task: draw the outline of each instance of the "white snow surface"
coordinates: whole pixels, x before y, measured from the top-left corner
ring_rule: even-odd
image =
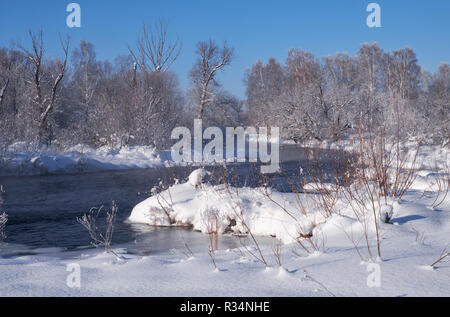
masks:
[[[106,146],[95,149],[85,145],[76,145],[61,151],[45,147],[31,146],[24,142],[17,142],[0,152],[0,176],[24,176],[54,174],[64,174],[90,172],[106,170],[117,170],[162,167],[187,164],[174,163],[171,159],[170,150],[157,150],[150,146],[128,146],[117,148]],[[415,164],[432,171],[437,166],[450,166],[449,147],[433,146],[422,146]],[[338,149],[351,152],[358,145],[348,140],[344,140],[339,142],[329,143],[325,142],[320,144],[314,143],[303,144],[303,146],[316,147],[327,149]],[[407,148],[414,149],[418,142],[408,142]],[[283,142],[288,145],[292,142]]]
[[[92,172],[104,170],[116,170],[146,168],[165,166],[168,153],[164,151],[156,151],[153,147],[147,146],[138,146],[117,148],[103,147],[96,149],[87,146],[81,145],[74,146],[67,149],[63,152],[43,147],[35,150],[29,150],[25,144],[17,143],[8,147],[0,157],[0,176],[25,176],[49,174],[60,174],[73,173]]]
[[[134,223],[142,223],[157,226],[192,226],[194,230],[209,233],[211,227],[208,219],[218,220],[217,227],[219,234],[225,233],[226,228],[237,234],[246,234],[250,230],[254,235],[274,236],[286,243],[293,242],[300,231],[304,234],[309,234],[315,226],[324,221],[323,217],[317,213],[305,216],[298,213],[295,194],[284,194],[277,192],[270,193],[270,200],[264,188],[253,189],[249,188],[237,189],[223,185],[213,186],[206,184],[196,187],[191,182],[192,177],[196,179],[198,175],[202,174],[202,170],[196,170],[191,175],[187,183],[174,185],[167,190],[144,201],[134,208],[128,220]]]
[[[192,186],[196,188],[200,187],[204,181],[205,176],[206,178],[207,172],[207,171],[203,169],[197,169],[190,174],[188,179],[188,183]]]
[[[308,194],[267,192],[262,188],[234,188],[223,185],[215,186],[199,182],[178,184],[145,200],[134,208],[128,221],[160,226],[174,226],[191,225],[194,229],[207,233],[211,228],[211,214],[215,220],[213,228],[222,234],[239,234],[251,231],[258,241],[259,236],[274,236],[281,241],[281,268],[277,263],[274,253],[275,245],[261,245],[261,251],[267,263],[267,267],[252,255],[259,255],[256,246],[216,251],[215,258],[218,270],[212,265],[206,244],[203,252],[195,251],[193,256],[185,255],[185,250],[164,254],[151,254],[147,256],[130,255],[119,249],[115,250],[122,258],[97,250],[76,251],[70,254],[45,252],[40,254],[0,258],[0,296],[260,296],[450,296],[450,263],[444,261],[431,268],[430,266],[450,244],[450,194],[439,207],[432,210],[431,206],[439,192],[433,182],[436,172],[433,168],[435,161],[446,162],[448,150],[430,149],[424,163],[432,169],[422,169],[413,185],[400,201],[389,200],[381,206],[380,213],[387,213],[393,217],[390,224],[380,223],[381,259],[376,260],[376,240],[373,226],[369,225],[368,240],[373,255],[369,256],[363,234],[363,229],[349,206],[339,200],[337,208],[339,213],[327,218],[316,207]],[[67,270],[68,264],[79,264],[81,271],[81,287],[70,288],[66,282],[70,274]],[[295,240],[300,235],[311,234],[318,250],[314,250],[303,240],[310,252],[306,252]],[[379,288],[367,282],[379,268]],[[301,200],[308,212],[304,215],[299,208],[297,199]],[[368,215],[367,224],[374,220]],[[199,170],[195,173],[202,175],[203,171]],[[0,248],[9,246],[4,243]]]
[[[34,255],[11,258],[0,258],[0,296],[234,296],[430,296],[450,296],[450,263],[439,263],[433,270],[430,266],[438,257],[449,240],[450,226],[450,199],[439,210],[433,211],[428,208],[431,199],[423,199],[419,190],[411,190],[404,198],[403,202],[393,204],[394,211],[393,224],[382,224],[381,229],[381,242],[382,262],[362,261],[344,231],[353,221],[350,217],[338,216],[328,220],[322,227],[324,245],[319,251],[308,255],[295,243],[283,245],[281,255],[282,267],[278,267],[273,251],[273,246],[263,244],[262,251],[268,263],[268,268],[257,260],[244,248],[217,251],[215,256],[218,270],[212,265],[206,244],[204,252],[196,252],[193,257],[184,255],[182,249],[178,253],[141,256],[122,254],[123,259],[95,250],[89,250],[61,258],[55,255]],[[79,264],[81,271],[81,287],[69,288],[66,282],[70,273],[66,268],[72,263]],[[367,282],[375,266],[379,265],[380,287],[369,287]],[[181,191],[189,192],[196,191],[188,183],[177,187]],[[370,236],[371,247],[375,250],[375,240]],[[365,255],[365,246],[361,243],[360,250]],[[250,246],[249,250],[256,254],[255,247]],[[418,239],[417,231],[426,238]],[[114,250],[119,254],[124,250]]]

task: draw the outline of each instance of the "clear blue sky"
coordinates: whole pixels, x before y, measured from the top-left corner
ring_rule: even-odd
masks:
[[[0,9],[0,46],[7,46],[16,40],[28,45],[27,30],[43,28],[47,55],[55,56],[59,55],[58,33],[70,35],[74,47],[82,38],[95,44],[98,59],[112,59],[119,53],[127,53],[127,45],[133,45],[143,23],[153,23],[160,19],[168,20],[170,34],[179,36],[183,42],[182,55],[172,68],[178,75],[183,88],[189,85],[187,75],[195,59],[195,45],[199,40],[214,39],[219,42],[225,40],[236,49],[236,57],[232,65],[219,77],[224,88],[242,98],[245,96],[244,73],[256,60],[266,61],[272,56],[281,62],[285,60],[288,50],[294,47],[310,50],[320,58],[340,51],[355,54],[361,43],[377,41],[387,51],[409,46],[415,50],[422,66],[431,71],[435,71],[441,62],[450,62],[450,0],[376,0],[372,1],[364,0],[220,0],[119,0],[80,0],[76,1],[56,0],[29,1],[22,0],[3,0]],[[82,11],[82,29],[69,29],[66,25],[66,6],[71,2],[80,3]],[[366,24],[366,6],[371,2],[380,3],[382,10],[382,28],[368,28]]]

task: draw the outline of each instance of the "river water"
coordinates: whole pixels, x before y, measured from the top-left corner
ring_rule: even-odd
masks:
[[[113,200],[118,204],[119,209],[114,229],[113,247],[123,247],[129,253],[148,254],[184,248],[184,240],[194,250],[206,250],[208,243],[208,236],[191,230],[168,228],[156,228],[145,225],[130,224],[126,221],[134,206],[148,197],[151,189],[162,182],[167,185],[173,182],[173,178],[185,179],[194,168],[190,167],[178,167],[174,168],[157,168],[140,170],[112,171],[70,175],[50,175],[27,177],[1,177],[0,182],[5,189],[3,210],[8,213],[9,219],[6,228],[6,244],[0,245],[0,255],[7,256],[45,252],[52,250],[67,251],[81,249],[90,247],[90,239],[85,229],[75,220],[94,207],[110,207]],[[289,190],[288,182],[299,182],[305,174],[301,175],[299,171],[303,170],[307,164],[304,160],[295,161],[291,160],[282,164],[283,173],[271,178],[271,183],[280,190]],[[228,166],[226,173],[240,186],[256,186],[264,180],[248,176],[257,173],[258,167],[247,164]],[[238,237],[224,236],[220,238],[220,248],[232,248],[240,246],[242,242]],[[274,243],[272,238],[260,238],[262,243]],[[209,167],[218,175],[223,175],[223,171]],[[220,177],[209,180],[213,182],[221,182]]]

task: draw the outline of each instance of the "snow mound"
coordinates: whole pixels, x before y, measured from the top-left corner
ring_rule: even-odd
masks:
[[[276,237],[286,243],[294,242],[300,235],[310,235],[318,223],[325,220],[319,213],[312,213],[308,215],[301,214],[298,209],[295,194],[280,193],[275,191],[270,193],[270,200],[263,188],[234,188],[223,185],[213,186],[204,183],[201,190],[196,189],[195,185],[199,184],[200,176],[204,176],[204,171],[196,170],[189,178],[189,182],[172,186],[167,190],[151,197],[136,206],[133,210],[128,220],[134,223],[140,223],[155,226],[191,226],[195,230],[205,233],[216,231],[220,234],[228,232],[238,234],[246,234],[250,232],[255,235]]]
[[[200,187],[204,181],[205,176],[206,178],[207,172],[203,169],[197,169],[190,174],[188,179],[188,183],[194,187]]]

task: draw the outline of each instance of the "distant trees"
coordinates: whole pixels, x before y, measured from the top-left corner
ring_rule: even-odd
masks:
[[[184,96],[175,74],[169,71],[169,67],[176,61],[181,49],[181,41],[169,42],[167,38],[167,25],[161,22],[152,30],[144,26],[144,32],[139,42],[138,55],[131,54],[118,56],[113,63],[97,60],[94,45],[84,40],[69,54],[69,40],[61,41],[63,52],[63,59],[49,59],[44,56],[44,42],[42,32],[30,33],[31,45],[28,47],[17,44],[18,50],[4,48],[0,48],[0,145],[5,146],[18,141],[25,141],[32,146],[50,145],[63,147],[80,143],[96,147],[105,145],[114,146],[122,146],[135,144],[152,145],[161,148],[169,146],[172,129],[185,119]]]
[[[242,101],[226,91],[218,82],[218,74],[233,61],[234,49],[225,43],[220,45],[211,40],[197,43],[197,57],[189,74],[192,85],[188,95],[180,88],[177,76],[169,70],[180,54],[182,45],[180,40],[170,41],[167,23],[160,22],[152,27],[144,26],[135,49],[110,61],[98,61],[93,43],[82,41],[69,53],[69,40],[60,40],[62,51],[61,58],[49,58],[44,55],[43,32],[30,33],[31,45],[0,49],[0,145],[4,147],[19,141],[38,146],[49,145],[64,147],[69,145],[82,144],[98,147],[103,146],[152,145],[158,148],[168,148],[171,144],[170,136],[173,128],[179,125],[189,126],[194,118],[204,119],[204,126],[280,126],[283,138],[299,142],[313,140],[338,140],[355,133],[358,126],[375,133],[379,129],[388,135],[420,136],[423,141],[448,145],[450,141],[449,115],[450,111],[450,65],[444,62],[434,74],[421,69],[413,49],[407,48],[385,53],[376,43],[362,45],[355,56],[341,53],[319,59],[310,52],[298,49],[291,49],[284,64],[272,58],[265,64],[258,60],[245,74],[247,101]]]
[[[78,124],[83,137],[80,142],[94,146],[109,145],[120,146],[136,144],[146,144],[161,147],[167,146],[170,140],[170,132],[176,125],[183,111],[184,100],[175,75],[168,71],[151,71],[134,67],[134,59],[131,55],[119,56],[115,61],[114,66],[109,63],[97,62],[92,44],[81,41],[80,48],[73,51],[73,74],[71,84],[74,89],[71,98],[72,109],[78,109],[76,115],[79,119]]]
[[[233,127],[246,126],[248,122],[246,112],[244,106],[244,102],[240,100],[236,97],[225,91],[221,91],[223,90],[217,92],[214,99],[208,106],[204,111],[203,122],[203,126],[228,127]]]
[[[341,53],[318,60],[311,52],[295,49],[289,51],[285,66],[272,59],[265,65],[258,61],[246,75],[248,115],[253,125],[270,125],[282,127],[283,137],[294,141],[319,140],[336,140],[344,137],[360,126],[374,130],[382,127],[387,132],[396,132],[404,137],[421,135],[424,141],[429,142],[428,137],[448,143],[449,137],[449,68],[448,64],[443,64],[435,75],[429,75],[422,70],[412,49],[406,48],[389,53],[382,50],[377,43],[362,45],[355,57]]]
[[[26,140],[30,142],[35,141],[39,144],[49,144],[53,139],[53,134],[55,126],[54,121],[64,84],[64,79],[66,72],[69,40],[60,40],[63,53],[63,60],[57,59],[47,60],[44,56],[44,44],[42,32],[34,33],[30,32],[31,48],[27,49],[18,44],[18,49],[0,49],[0,92],[1,96],[0,109],[0,117],[1,121],[0,130],[1,135],[0,142],[3,146],[13,142]]]
[[[9,77],[7,73],[5,80],[4,78],[4,82],[1,87],[0,94],[0,105],[1,107],[1,103],[2,104],[5,92],[9,84]],[[9,73],[10,70],[10,63],[6,68]]]
[[[271,118],[265,118],[266,114],[270,116],[272,112],[268,109],[269,103],[284,92],[286,88],[287,80],[285,72],[283,68],[274,58],[270,58],[267,64],[263,65],[260,61],[253,65],[252,69],[247,71],[244,81],[247,87],[247,104],[249,111],[252,115],[249,119],[251,125],[255,125],[267,122]]]
[[[440,141],[447,145],[449,144],[450,140],[450,65],[446,63],[442,63],[436,73],[430,78],[428,78],[427,87],[423,102],[424,106],[421,112],[424,117],[424,122],[423,126],[428,130],[436,141]]]
[[[17,131],[17,126],[18,122],[17,117],[19,109],[19,100],[21,97],[20,91],[22,86],[21,75],[23,68],[22,62],[24,58],[22,53],[16,50],[9,50],[3,47],[0,51],[0,123],[0,132],[1,140],[5,143],[9,143],[16,138],[15,134]]]

